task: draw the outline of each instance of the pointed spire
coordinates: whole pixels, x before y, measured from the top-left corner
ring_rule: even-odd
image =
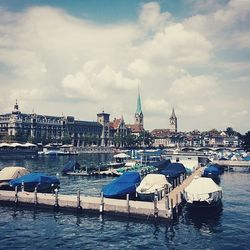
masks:
[[[174,118],[176,118],[174,107],[172,109],[172,113],[171,117]]]
[[[139,86],[138,88],[138,92],[137,103],[136,114],[142,114],[141,100],[140,95]]]

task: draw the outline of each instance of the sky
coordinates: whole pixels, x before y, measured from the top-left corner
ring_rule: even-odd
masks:
[[[231,127],[235,130],[245,134],[250,128],[250,0],[161,0],[157,1],[129,0],[10,0],[0,0],[0,113],[6,113],[12,111],[16,98],[21,112],[54,115],[73,115],[76,119],[92,121],[96,119],[96,114],[103,111],[110,113],[111,120],[123,116],[126,124],[133,124],[138,90],[140,90],[145,129],[150,130],[157,128],[169,128],[169,119],[173,106],[178,119],[178,131],[191,131],[195,129],[203,131],[215,128],[221,130]]]

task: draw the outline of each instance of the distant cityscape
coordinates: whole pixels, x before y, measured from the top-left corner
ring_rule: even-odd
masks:
[[[238,147],[241,145],[240,134],[229,127],[224,131],[219,131],[215,129],[208,131],[202,132],[195,130],[188,132],[182,132],[178,131],[177,121],[178,121],[174,108],[173,108],[169,118],[169,123],[167,128],[156,128],[151,131],[144,130],[144,115],[142,110],[141,97],[138,91],[137,104],[133,124],[126,124],[123,117],[117,118],[110,120],[110,114],[103,111],[97,114],[97,118],[96,122],[90,121],[81,121],[77,120],[72,116],[51,116],[32,113],[32,114],[21,113],[17,100],[15,104],[12,112],[0,115],[0,138],[1,142],[29,142],[46,144],[51,142],[55,143],[70,144],[77,147],[91,146],[92,145],[107,147],[107,146],[124,147],[158,147],[162,148],[171,147]]]

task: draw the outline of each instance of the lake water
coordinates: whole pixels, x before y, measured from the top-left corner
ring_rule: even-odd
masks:
[[[214,213],[201,214],[191,213],[185,207],[177,220],[170,224],[114,217],[85,214],[80,215],[58,212],[56,213],[50,210],[40,210],[15,208],[10,206],[0,206],[0,249],[68,249],[72,248],[81,249],[96,249],[101,247],[108,249],[239,249],[250,249],[250,173],[226,172],[221,177],[221,183],[223,194],[223,209]],[[79,188],[82,194],[94,196],[98,196],[103,185],[111,181],[112,177],[101,178],[93,177],[89,178],[60,176],[61,187],[59,193],[75,194]],[[60,173],[64,164],[68,161],[67,157],[48,158],[42,157],[34,160],[0,161],[0,167],[15,165],[23,166],[31,170],[52,174]],[[110,155],[86,155],[77,156],[79,161],[82,165],[95,166],[99,162],[112,159]]]

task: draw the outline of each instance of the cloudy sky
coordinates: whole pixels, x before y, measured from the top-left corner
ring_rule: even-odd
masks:
[[[0,112],[5,113],[12,110],[15,99],[18,99],[21,111],[28,113],[35,112],[40,114],[57,115],[74,115],[77,119],[88,120],[96,120],[96,113],[103,111],[111,113],[111,118],[123,116],[126,123],[133,123],[139,85],[141,94],[145,128],[149,130],[156,128],[168,128],[170,112],[174,105],[178,119],[178,127],[180,131],[219,129],[224,129],[229,126],[242,133],[250,130],[250,0],[161,0],[157,1],[129,0],[52,0],[0,0]]]

